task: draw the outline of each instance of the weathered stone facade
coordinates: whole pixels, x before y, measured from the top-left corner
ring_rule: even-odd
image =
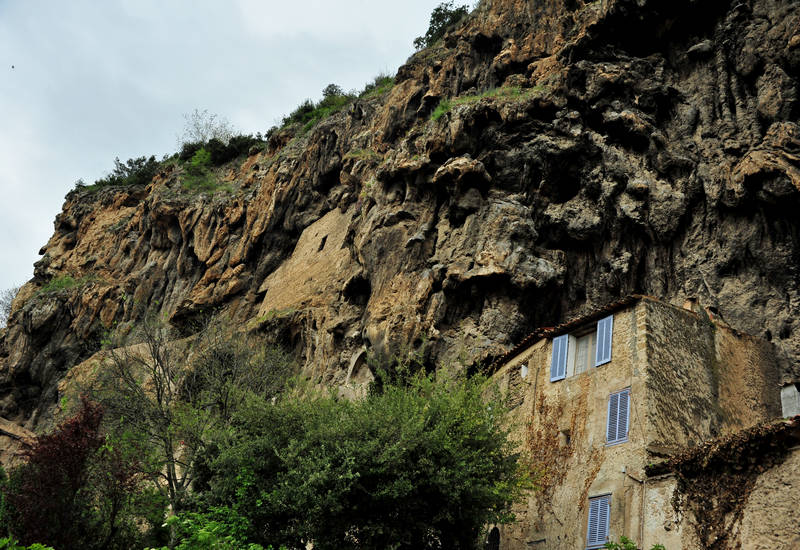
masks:
[[[625,535],[647,549],[659,542],[669,549],[700,548],[690,514],[682,514],[674,499],[677,482],[674,475],[648,476],[645,468],[681,451],[781,416],[779,370],[769,343],[741,333],[726,325],[718,316],[694,306],[682,308],[637,295],[588,316],[539,333],[505,358],[495,377],[514,408],[520,443],[531,452],[534,466],[541,472],[540,486],[517,511],[518,523],[500,528],[502,550],[537,548],[558,549],[586,548],[589,507],[591,498],[609,496],[608,536],[614,541]],[[611,361],[576,374],[574,365],[577,354],[574,337],[591,333],[598,320],[613,315]],[[607,443],[610,395],[628,390],[627,434],[620,443]],[[551,361],[554,337],[570,334],[566,378],[551,382]],[[760,527],[755,509],[743,514],[739,532],[749,534]],[[764,490],[786,479],[795,484],[783,492],[800,492],[800,481],[791,481],[791,475],[775,471],[773,481],[763,480]],[[775,521],[790,525],[788,516]]]

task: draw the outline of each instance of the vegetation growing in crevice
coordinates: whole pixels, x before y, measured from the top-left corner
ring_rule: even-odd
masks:
[[[57,292],[63,290],[68,290],[82,286],[97,279],[96,275],[87,275],[77,279],[68,274],[54,277],[40,288],[37,293],[38,295]]]
[[[381,73],[374,78],[372,82],[366,84],[364,88],[359,95],[359,98],[368,99],[381,96],[391,90],[394,85],[394,77],[383,73]]]
[[[436,121],[457,106],[473,104],[485,99],[491,99],[522,100],[545,93],[548,89],[543,86],[538,86],[530,88],[524,88],[516,86],[505,86],[498,88],[494,88],[481,93],[442,99],[431,114],[431,120]]]

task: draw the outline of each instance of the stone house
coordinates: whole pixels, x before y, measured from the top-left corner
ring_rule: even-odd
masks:
[[[681,308],[646,296],[631,296],[561,325],[537,330],[497,362],[496,379],[512,407],[519,444],[527,448],[540,475],[539,488],[515,511],[519,522],[490,530],[490,546],[504,550],[601,548],[606,541],[626,536],[646,549],[659,542],[669,550],[709,547],[695,527],[704,519],[678,506],[681,475],[654,466],[720,439],[782,416],[780,372],[770,343],[732,329],[713,311],[703,310],[690,300]],[[786,437],[780,463],[789,467],[779,479],[790,479],[787,495],[796,494],[794,508],[800,511],[800,456],[793,439]],[[800,539],[800,512],[787,512],[786,527]],[[740,524],[747,515],[742,509],[730,520]]]

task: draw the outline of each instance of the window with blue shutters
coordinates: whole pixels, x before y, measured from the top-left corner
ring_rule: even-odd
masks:
[[[588,327],[580,328],[573,333],[561,335],[552,339],[551,371],[550,378],[551,382],[559,381],[569,376],[580,374],[591,368],[607,363],[611,361],[611,354],[613,330],[613,315],[597,321],[596,331],[585,332]]]
[[[605,495],[589,499],[589,510],[586,548],[591,549],[602,548],[608,540],[609,530],[610,508],[610,503],[611,495]]]
[[[562,335],[553,339],[552,344],[551,371],[551,382],[564,379],[566,375],[567,355],[569,341],[568,339],[568,335]]]
[[[607,444],[615,444],[627,441],[628,437],[630,398],[630,390],[627,389],[613,394],[609,397],[607,425]]]
[[[612,315],[597,321],[597,331],[595,361],[595,367],[611,361],[612,333],[613,333],[613,315]]]

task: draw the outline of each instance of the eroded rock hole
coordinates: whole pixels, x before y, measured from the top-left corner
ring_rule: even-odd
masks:
[[[369,280],[362,275],[357,275],[347,282],[343,290],[343,295],[346,300],[356,305],[365,306],[371,294],[371,285]]]

